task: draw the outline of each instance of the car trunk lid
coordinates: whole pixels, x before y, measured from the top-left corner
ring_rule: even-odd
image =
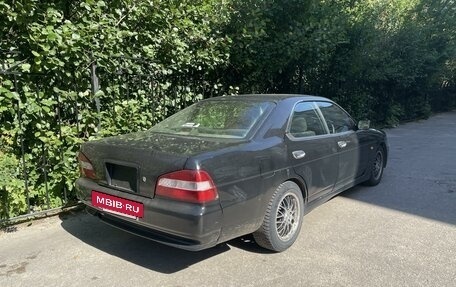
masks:
[[[235,144],[233,141],[204,139],[200,138],[182,137],[156,133],[146,131],[124,135],[106,138],[101,140],[84,143],[81,148],[82,153],[90,160],[98,177],[97,182],[103,185],[126,192],[139,194],[145,196],[154,197],[156,182],[159,176],[171,172],[184,169],[188,158],[194,155],[229,146]]]

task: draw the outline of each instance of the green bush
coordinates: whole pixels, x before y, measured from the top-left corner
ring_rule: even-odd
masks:
[[[24,183],[20,174],[20,165],[18,159],[10,154],[6,154],[0,150],[0,219],[12,217],[26,212],[27,210],[26,197]]]
[[[0,32],[2,36],[0,43],[0,122],[2,150],[1,170],[6,169],[1,188],[2,217],[19,215],[25,213],[23,167],[16,162],[22,156],[21,141],[24,145],[25,169],[27,175],[31,212],[60,206],[74,200],[74,182],[78,175],[76,153],[81,143],[87,140],[117,134],[147,129],[160,120],[206,95],[217,95],[223,92],[215,74],[216,70],[227,64],[229,39],[220,34],[220,26],[227,22],[227,7],[214,0],[182,1],[140,1],[126,0],[105,2],[92,0],[74,1],[0,1]],[[99,79],[99,87],[91,83],[92,70],[95,66]]]

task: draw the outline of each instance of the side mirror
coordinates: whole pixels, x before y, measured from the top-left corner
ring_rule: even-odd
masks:
[[[368,130],[370,127],[370,120],[360,120],[358,123],[358,129],[364,130]]]

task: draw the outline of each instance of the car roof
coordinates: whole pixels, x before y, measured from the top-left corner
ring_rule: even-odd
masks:
[[[242,95],[233,95],[218,97],[211,98],[208,100],[225,100],[236,99],[255,100],[259,100],[276,101],[276,102],[288,99],[293,99],[291,98],[313,101],[332,101],[328,99],[323,97],[309,95],[291,94],[244,94]]]

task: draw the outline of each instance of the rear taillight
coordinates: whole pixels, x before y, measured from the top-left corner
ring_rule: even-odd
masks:
[[[173,172],[162,176],[158,178],[155,194],[158,196],[165,197],[187,202],[200,203],[210,202],[218,198],[217,190],[210,176],[207,172],[200,170],[183,170],[181,171]]]
[[[93,179],[96,179],[97,177],[94,170],[93,166],[89,159],[81,152],[78,153],[78,158],[81,176]]]

